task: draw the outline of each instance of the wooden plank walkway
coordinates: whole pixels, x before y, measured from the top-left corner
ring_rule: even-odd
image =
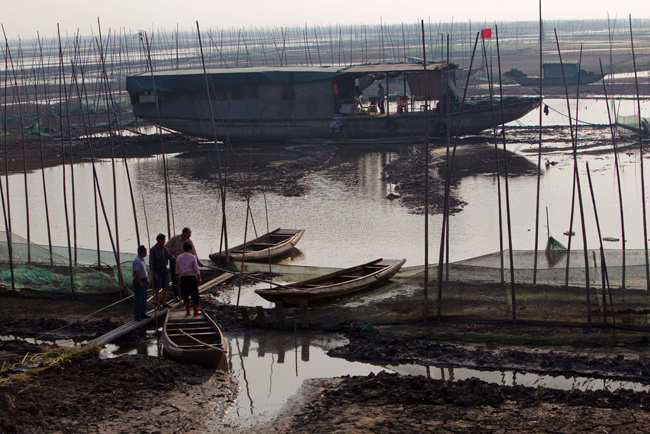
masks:
[[[147,312],[148,318],[138,321],[132,320],[103,335],[92,340],[87,343],[89,345],[96,345],[103,346],[106,344],[111,342],[148,324],[156,318],[161,318],[163,321],[169,308],[164,308],[160,310],[152,309]],[[227,272],[199,286],[199,293],[202,293],[229,280],[231,278],[235,276],[235,274],[228,272]],[[179,301],[171,306],[173,307],[171,308],[179,306],[183,302]]]

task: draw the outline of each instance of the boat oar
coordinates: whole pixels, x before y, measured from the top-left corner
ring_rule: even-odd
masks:
[[[245,274],[247,277],[259,282],[268,283],[266,284],[275,285],[277,288],[274,289],[280,289],[293,290],[294,288],[284,285],[280,284],[260,278],[255,277],[249,274]],[[224,269],[214,266],[212,266],[204,265],[204,268],[220,271],[224,272],[233,273],[233,271]]]

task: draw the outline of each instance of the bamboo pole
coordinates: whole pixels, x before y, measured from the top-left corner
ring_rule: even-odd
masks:
[[[541,169],[542,147],[543,140],[542,137],[542,122],[543,106],[540,101],[539,112],[538,139],[537,178],[536,189],[536,203],[535,224],[534,249],[533,285],[537,284],[537,275],[539,240],[539,220],[540,204],[541,182]],[[542,0],[539,0],[539,89],[540,98],[543,98],[543,38],[542,15]]]
[[[53,265],[52,238],[51,233],[51,227],[47,195],[47,184],[45,176],[45,171],[43,147],[42,132],[41,117],[39,103],[38,80],[39,82],[38,74],[35,67],[34,70],[34,98],[36,102],[35,106],[38,129],[38,137],[40,156],[41,174],[43,191],[44,205],[44,210],[46,222],[49,255],[50,257],[50,265]],[[40,47],[40,35],[38,35],[38,43]],[[44,79],[44,91],[46,88],[46,83]],[[41,62],[43,61],[41,57]]]
[[[500,273],[501,285],[505,284],[504,265],[503,225],[502,204],[499,158],[499,149],[498,145],[499,141],[494,106],[494,87],[493,78],[491,78],[490,69],[486,67],[489,92],[492,121],[493,126],[492,130],[494,142],[496,171],[497,189],[498,221],[499,230],[500,260]],[[485,40],[482,38],[482,46],[483,56],[486,66],[488,62],[485,44]],[[508,156],[504,154],[504,159]]]
[[[515,284],[514,261],[514,257],[512,239],[512,222],[510,210],[509,178],[509,173],[507,161],[506,140],[505,130],[503,98],[503,88],[501,79],[502,75],[498,26],[495,25],[495,30],[497,45],[498,71],[499,75],[500,100],[501,104],[501,118],[502,132],[504,163],[504,177],[506,205],[507,228],[508,236],[510,271],[511,298],[512,316],[512,322],[516,324],[516,297]]]
[[[602,237],[597,210],[596,201],[588,162],[586,162],[586,170],[592,202],[595,218],[596,225],[599,241],[599,245],[601,264],[602,297],[603,319],[603,323],[607,326],[607,309],[606,286],[606,270],[607,270]]]
[[[6,200],[0,183],[0,194],[2,194],[3,214],[6,231],[6,235],[11,277],[12,292],[16,293],[15,280],[15,274],[13,258],[13,245],[11,219],[11,208],[9,182],[8,149],[8,117],[7,113],[8,99],[8,85],[9,81],[8,76],[9,72],[8,63],[8,54],[9,48],[8,41],[5,39],[5,48],[4,52],[5,64],[4,97],[4,123],[3,127],[5,175]]]
[[[248,188],[246,200],[247,200],[247,205],[245,222],[244,237],[243,245],[245,246],[247,241],[247,236],[250,205],[251,184],[252,172],[252,156],[249,152],[249,171]],[[245,262],[245,258],[246,248],[242,248],[242,253],[241,266],[237,298],[236,303],[236,307],[239,307],[240,298],[243,279],[243,273]],[[229,251],[226,251],[226,255],[228,255]]]
[[[424,176],[425,180],[424,223],[424,260],[425,264],[424,269],[424,292],[423,319],[426,323],[428,315],[429,269],[429,245],[428,241],[429,229],[429,147],[428,124],[428,88],[425,33],[424,30],[424,23],[422,19],[421,23],[422,35],[423,65],[424,87],[425,98],[427,99],[425,114],[425,138],[424,149],[425,159]],[[438,308],[438,319],[440,319],[440,314],[439,299]],[[439,268],[442,266],[439,263]]]
[[[170,214],[170,207],[173,211],[171,204],[171,195],[168,174],[164,134],[162,132],[162,122],[160,106],[154,73],[153,63],[151,55],[151,50],[147,33],[143,34],[140,34],[141,43],[147,43],[145,49],[147,60],[149,66],[152,83],[153,92],[156,106],[156,111],[158,119],[157,126],[157,132],[160,138],[162,148],[163,176],[165,191],[165,199],[166,215],[168,239],[170,239],[174,236],[174,232],[172,230]],[[144,36],[144,41],[142,40],[142,36]]]
[[[29,202],[28,186],[26,160],[26,147],[23,116],[22,105],[16,72],[10,48],[4,27],[2,24],[2,29],[6,44],[6,55],[10,62],[14,86],[16,100],[16,104],[18,108],[20,128],[20,134],[22,147],[23,161],[23,170],[26,218],[27,251],[28,262],[31,262],[31,242]]]
[[[443,266],[444,261],[446,225],[448,220],[449,208],[449,200],[451,185],[451,180],[455,155],[459,139],[459,134],[462,117],[466,99],[469,80],[471,74],[468,73],[465,86],[456,128],[455,140],[451,156],[448,160],[447,165],[447,172],[445,175],[445,194],[443,215],[441,233],[438,268],[438,300],[437,313],[438,319],[441,319],[442,285],[443,281]],[[472,68],[476,49],[478,42],[479,34],[477,33],[469,69],[470,73]],[[448,125],[449,130],[452,125]],[[428,98],[428,95],[424,97]]]
[[[65,148],[64,129],[69,135],[70,128],[68,112],[66,110],[66,125],[64,128],[63,119],[63,109],[62,104],[67,104],[68,100],[65,79],[64,59],[59,25],[57,23],[57,29],[59,45],[60,78],[59,81],[59,117],[62,164],[62,178],[63,196],[67,242],[71,291],[74,298],[74,275],[72,253],[71,248],[69,212],[68,211],[66,173],[65,167],[66,163],[65,158]]]
[[[229,250],[227,234],[226,215],[225,193],[224,180],[222,174],[218,143],[216,129],[215,118],[213,110],[208,77],[204,57],[199,25],[198,21],[196,20],[197,32],[203,69],[203,73],[205,82],[207,101],[209,109],[214,141],[216,151],[219,180],[219,189],[221,197],[222,213],[222,227],[225,243],[225,252]],[[226,255],[226,263],[229,264],[229,259]]]
[[[644,168],[643,142],[639,140],[641,182],[643,225],[644,240],[645,262],[647,289],[650,290],[650,263],[648,251],[647,211],[646,202]],[[641,112],[638,80],[633,39],[631,15],[629,15],[630,36],[635,80],[635,84],[637,99],[639,122],[638,128],[642,128],[641,121]]]
[[[124,283],[121,268],[120,251],[119,228],[119,220],[117,183],[115,156],[115,149],[111,125],[111,113],[109,109],[107,112],[109,141],[111,150],[111,163],[113,186],[114,219],[115,235],[115,247],[117,258],[118,282],[120,290],[120,296],[124,297]],[[108,87],[108,77],[106,73],[102,34],[101,29],[101,24],[98,18],[98,31],[99,35],[98,46],[100,60],[102,67],[102,76],[104,84],[104,93],[107,103],[110,104],[110,93]]]
[[[584,214],[584,208],[580,184],[577,159],[577,140],[574,134],[572,123],[571,113],[566,78],[564,71],[559,41],[557,34],[557,30],[554,30],[556,43],[562,71],[567,104],[567,110],[569,121],[569,126],[571,135],[574,161],[574,169],[578,198],[581,221],[583,240],[583,248],[585,264],[585,278],[586,294],[587,316],[587,329],[591,330],[591,300],[589,274],[589,263],[587,242],[586,229]]]
[[[604,93],[608,116],[608,121],[612,144],[615,166],[615,170],[617,182],[619,201],[619,207],[621,226],[622,269],[621,288],[625,290],[626,284],[626,249],[625,245],[626,241],[624,219],[624,212],[622,190],[620,175],[620,170],[618,158],[618,151],[615,137],[615,133],[609,106],[608,97],[605,81],[603,79],[603,87]],[[603,75],[603,68],[601,60],[599,59],[600,70]]]

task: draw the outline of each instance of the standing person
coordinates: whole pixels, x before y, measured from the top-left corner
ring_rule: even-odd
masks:
[[[184,227],[181,234],[176,235],[169,240],[165,245],[171,254],[177,259],[183,252],[183,246],[185,242],[189,242],[192,246],[191,252],[197,259],[198,266],[204,266],[199,260],[194,245],[190,239],[192,232],[188,227]],[[179,280],[176,271],[176,259],[170,261],[170,266],[172,287],[175,298],[180,298],[179,289]]]
[[[180,278],[180,290],[185,306],[187,315],[190,315],[190,296],[192,301],[194,315],[199,315],[199,298],[198,285],[201,281],[197,258],[192,252],[193,247],[191,242],[185,242],[183,245],[183,253],[176,258],[176,273]]]
[[[385,92],[383,87],[381,83],[378,86],[378,91],[377,95],[378,105],[380,111],[380,115],[385,113],[384,105],[385,99]]]
[[[134,259],[132,267],[134,303],[134,320],[139,321],[148,317],[146,313],[146,297],[148,284],[146,264],[144,259],[147,254],[147,250],[144,245],[140,245],[137,250],[138,256]]]
[[[165,245],[166,236],[161,233],[156,236],[157,243],[150,248],[149,261],[149,266],[152,273],[153,283],[152,285],[156,307],[159,309],[163,307],[170,307],[167,303],[167,292],[169,285],[169,275],[167,267],[168,263],[176,260],[175,256],[171,254]],[[162,288],[162,302],[159,298],[159,292]]]

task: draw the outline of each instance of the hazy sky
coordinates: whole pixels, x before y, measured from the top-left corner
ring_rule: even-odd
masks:
[[[193,30],[197,19],[202,29],[254,27],[268,27],[340,24],[416,23],[422,20],[436,22],[465,21],[495,23],[516,20],[537,21],[539,0],[380,0],[368,1],[332,0],[320,1],[306,0],[111,0],[3,0],[0,17],[8,38],[33,38],[37,32],[44,38],[55,36],[58,22],[63,33],[90,34],[98,29],[97,19],[100,19],[103,33],[109,29],[146,30],[165,28],[172,30],[178,24],[185,31]],[[606,19],[608,12],[611,19],[626,20],[630,14],[635,18],[650,18],[650,9],[646,0],[542,0],[543,19]]]

